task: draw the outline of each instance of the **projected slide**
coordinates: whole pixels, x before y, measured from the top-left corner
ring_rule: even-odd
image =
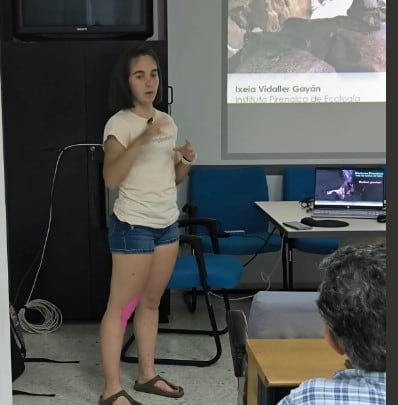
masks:
[[[227,100],[228,104],[331,103],[385,102],[386,72],[386,0],[284,0],[228,0],[228,61]]]

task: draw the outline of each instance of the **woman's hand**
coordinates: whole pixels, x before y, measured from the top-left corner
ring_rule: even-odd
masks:
[[[134,146],[141,146],[147,144],[152,141],[154,137],[159,135],[162,131],[162,128],[168,125],[168,120],[163,117],[152,121],[148,120],[147,126],[143,132],[133,141]]]
[[[194,161],[196,157],[196,153],[191,143],[187,140],[186,140],[184,145],[175,147],[174,150],[174,151],[178,152],[188,161]]]

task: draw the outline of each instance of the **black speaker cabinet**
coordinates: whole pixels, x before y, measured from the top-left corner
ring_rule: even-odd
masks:
[[[1,68],[3,91],[3,122],[9,264],[10,298],[17,308],[26,303],[37,275],[31,299],[38,298],[48,300],[60,308],[65,320],[97,320],[102,316],[107,301],[111,267],[111,259],[107,244],[105,192],[102,176],[102,139],[104,125],[110,114],[108,107],[108,88],[111,70],[118,54],[137,41],[50,41],[46,42],[2,42]],[[167,95],[167,50],[165,41],[146,41],[147,45],[153,46],[159,55],[163,76],[163,93]],[[158,108],[167,112],[167,99]]]

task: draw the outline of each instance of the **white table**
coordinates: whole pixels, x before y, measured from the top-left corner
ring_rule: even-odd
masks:
[[[349,223],[350,226],[333,228],[314,227],[308,230],[297,230],[284,226],[282,222],[299,221],[304,217],[312,216],[306,209],[301,207],[299,201],[256,201],[255,204],[264,212],[279,231],[283,239],[282,257],[283,283],[284,289],[293,289],[293,269],[292,250],[288,240],[300,237],[328,237],[332,236],[337,237],[346,234],[368,235],[373,237],[384,236],[386,232],[386,223],[380,223],[373,219],[351,218],[327,218],[330,219],[339,219]]]

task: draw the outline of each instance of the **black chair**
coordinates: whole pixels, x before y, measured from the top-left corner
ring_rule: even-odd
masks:
[[[210,288],[220,289],[223,296],[226,312],[230,309],[228,290],[237,286],[240,281],[243,270],[243,265],[238,259],[230,255],[219,254],[219,247],[217,235],[217,225],[215,219],[205,218],[188,218],[179,220],[179,226],[185,228],[199,224],[207,227],[212,243],[213,253],[204,254],[201,237],[195,235],[187,234],[182,234],[180,238],[180,245],[188,244],[193,255],[179,255],[171,278],[167,288],[184,290],[193,288],[201,291],[204,297],[211,328],[207,330],[172,328],[159,328],[158,333],[174,333],[196,335],[207,335],[213,337],[216,348],[214,356],[209,359],[201,359],[155,358],[155,364],[186,365],[203,367],[213,365],[220,357],[222,353],[220,334],[226,332],[227,326],[222,330],[218,329],[210,295]],[[122,349],[121,360],[135,364],[138,360],[136,356],[130,356],[126,354],[134,339],[134,333],[124,345]]]

